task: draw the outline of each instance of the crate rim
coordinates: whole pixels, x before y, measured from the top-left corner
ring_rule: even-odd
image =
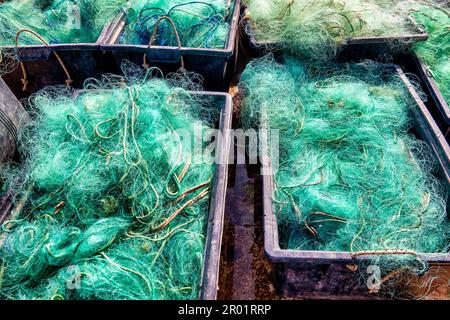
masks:
[[[231,137],[230,132],[232,124],[232,96],[228,93],[209,91],[202,91],[207,95],[225,98],[225,104],[221,113],[222,114],[219,127],[222,132],[223,139],[218,139],[217,149],[219,152],[220,164],[216,164],[217,169],[215,174],[216,184],[212,191],[212,195],[210,207],[210,212],[208,220],[208,226],[205,245],[204,263],[202,273],[202,279],[200,289],[200,300],[216,300],[219,287],[221,252],[224,224],[228,177],[228,161],[231,145]]]
[[[267,150],[267,145],[263,150],[261,167],[262,179],[262,200],[264,215],[264,247],[265,253],[269,260],[274,263],[285,263],[289,264],[302,263],[326,263],[353,264],[359,261],[367,261],[368,259],[364,257],[352,257],[351,252],[337,251],[302,250],[284,249],[280,249],[277,219],[273,207],[273,175],[271,162]],[[396,65],[390,65],[405,84],[411,96],[415,101],[419,110],[414,110],[417,108],[411,108],[416,117],[422,117],[428,128],[438,139],[437,141],[428,141],[435,154],[441,168],[445,176],[447,185],[450,184],[450,173],[445,169],[450,162],[450,148],[441,131],[435,122],[421,99],[401,68]],[[450,253],[417,253],[418,257],[432,264],[446,264],[450,263]],[[444,165],[437,149],[441,149],[446,157]],[[384,66],[389,69],[389,64]]]

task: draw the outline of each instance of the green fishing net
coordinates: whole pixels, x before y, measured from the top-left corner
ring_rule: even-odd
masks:
[[[164,80],[156,77],[157,69],[151,69],[144,75],[138,66],[124,71],[125,77],[107,75],[101,80],[87,80],[84,91],[73,92],[65,87],[49,87],[31,97],[29,106],[33,119],[20,134],[21,165],[10,164],[1,171],[5,186],[14,196],[14,208],[8,221],[3,224],[0,233],[0,297],[7,299],[194,299],[198,297],[202,271],[207,219],[209,214],[209,202],[215,167],[204,155],[192,152],[194,140],[205,146],[204,137],[205,131],[215,129],[219,118],[219,103],[211,98],[189,92],[178,85],[184,84],[193,87],[186,74],[171,74]]]
[[[396,73],[372,62],[356,64],[324,65],[301,62],[288,57],[281,65],[269,56],[250,63],[243,74],[241,86],[245,94],[242,116],[243,126],[249,128],[260,126],[279,130],[279,145],[269,145],[271,157],[280,157],[274,176],[273,204],[280,236],[280,245],[283,249],[358,252],[377,251],[374,255],[367,253],[370,263],[381,266],[385,276],[391,272],[404,268],[417,274],[425,271],[427,266],[415,253],[448,253],[450,246],[450,225],[446,214],[447,190],[434,175],[436,164],[428,145],[411,134],[411,121],[408,110],[415,102],[410,100],[405,86]],[[409,254],[391,254],[397,251]]]
[[[40,35],[47,43],[91,43],[96,42],[103,28],[109,23],[113,17],[128,2],[124,0],[38,0],[28,0],[24,1],[20,0],[11,0],[0,4],[0,45],[16,46],[16,36],[19,31],[25,29],[33,31]],[[43,44],[35,35],[27,33],[21,34],[18,45]]]
[[[438,86],[446,101],[450,101],[450,43],[449,39],[450,35],[450,7],[436,3],[430,4],[419,4],[413,7],[413,11],[412,15],[418,23],[424,26],[429,35],[428,41],[416,44],[414,48],[417,53],[425,62],[429,66],[430,70],[438,85]]]
[[[227,42],[233,13],[234,1],[228,0],[205,0],[201,1],[183,0],[133,0],[130,8],[127,12],[127,24],[123,33],[120,39],[120,43],[133,44],[149,44],[153,32],[156,32],[154,40],[151,44],[162,46],[178,46],[177,39],[173,28],[168,20],[163,20],[158,23],[158,20],[165,16],[170,18],[173,22],[181,41],[181,45],[185,47],[206,48],[224,48]],[[157,25],[157,31],[153,30]]]
[[[0,47],[7,46],[13,47],[17,46],[67,43],[95,43],[106,25],[110,23],[115,15],[128,4],[128,0],[12,0],[0,2]],[[14,70],[17,66],[17,51],[9,49],[0,48],[0,76]]]
[[[410,34],[414,31],[408,18],[408,11],[403,9],[409,0],[392,1],[388,0],[264,0],[246,0],[251,21],[251,27],[246,30],[249,34],[254,36],[258,42],[273,42],[280,43],[291,52],[303,58],[327,59],[334,56],[341,45],[345,44],[350,39],[358,37],[399,36],[406,34]]]

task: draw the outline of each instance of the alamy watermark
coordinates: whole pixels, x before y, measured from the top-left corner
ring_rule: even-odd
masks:
[[[255,129],[227,129],[221,130],[217,129],[205,128],[202,122],[196,122],[191,129],[178,129],[167,133],[161,137],[162,140],[172,142],[164,144],[164,150],[168,156],[169,163],[180,163],[180,156],[183,161],[188,161],[192,164],[213,164],[224,165],[235,164],[239,165],[252,164],[260,164],[263,169],[261,173],[264,175],[272,174],[278,170],[279,162],[279,130]],[[177,145],[182,146],[182,150],[173,146]]]
[[[81,289],[81,272],[78,266],[74,265],[72,265],[67,268],[67,272],[68,278],[66,279],[66,283],[67,289],[72,290],[77,290]]]
[[[381,288],[382,282],[381,273],[381,269],[379,266],[375,265],[371,265],[367,267],[366,272],[368,276],[366,283],[367,289],[368,287],[369,292],[378,292]]]

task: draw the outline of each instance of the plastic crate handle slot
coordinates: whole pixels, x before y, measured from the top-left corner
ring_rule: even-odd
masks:
[[[37,33],[31,30],[27,29],[23,29],[19,31],[18,31],[16,35],[16,50],[18,50],[19,44],[19,38],[21,34],[26,32],[31,34],[35,36],[37,38],[44,44],[48,47],[48,43]],[[72,80],[69,72],[61,58],[57,52],[53,52],[53,53],[57,59],[63,70],[67,78],[65,82],[67,86],[72,86],[70,85],[74,82]],[[26,91],[29,83],[27,76],[27,74],[24,63],[23,61],[19,61],[21,68],[23,76],[21,80],[23,85],[22,91]]]
[[[182,46],[179,34],[173,21],[170,17],[166,16],[161,16],[157,21],[154,26],[154,29],[151,36],[147,49],[150,49],[156,37],[157,32],[159,25],[159,23],[163,20],[167,20],[170,24],[173,30],[177,40],[178,45],[178,49],[181,50]],[[147,59],[147,53],[144,54],[143,63],[143,67],[147,70],[150,66]],[[183,56],[180,56],[180,62],[181,66],[180,69],[185,71],[185,67],[184,60]]]

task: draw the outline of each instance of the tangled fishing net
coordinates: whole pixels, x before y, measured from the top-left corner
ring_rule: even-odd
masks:
[[[412,15],[418,23],[424,26],[429,35],[428,41],[415,44],[414,49],[430,68],[432,75],[435,79],[441,92],[446,100],[450,102],[450,43],[449,39],[450,35],[450,8],[443,4],[441,6],[437,1],[436,3],[426,4],[421,3],[413,7],[413,11]]]
[[[243,75],[241,86],[246,94],[241,119],[245,127],[261,126],[279,130],[279,146],[269,146],[271,157],[279,153],[279,165],[274,177],[273,207],[277,218],[280,237],[280,246],[285,249],[352,252],[354,257],[369,256],[370,263],[381,266],[386,282],[401,271],[424,272],[428,266],[415,253],[448,253],[450,246],[450,227],[446,211],[447,194],[445,188],[434,175],[436,164],[431,150],[426,143],[414,137],[410,132],[409,108],[414,102],[409,99],[405,85],[396,74],[372,62],[340,65],[315,65],[286,58],[284,65],[278,64],[269,56],[250,63]]]
[[[326,59],[334,56],[341,45],[345,44],[350,39],[360,37],[397,36],[414,33],[411,22],[408,18],[408,11],[404,9],[409,0],[391,1],[387,0],[264,0],[246,0],[248,7],[251,22],[246,31],[261,43],[273,42],[281,44],[292,53],[304,58]]]
[[[12,0],[0,2],[0,46],[14,46],[66,43],[95,43],[99,37],[103,29],[122,8],[127,4],[128,0]],[[0,76],[14,70],[17,65],[17,53],[13,50],[0,49]]]
[[[131,6],[127,13],[127,24],[120,40],[121,43],[132,44],[149,44],[150,40],[154,40],[151,44],[162,46],[177,46],[178,44],[174,30],[169,21],[165,20],[158,22],[163,16],[168,17],[172,20],[179,35],[182,46],[186,47],[205,48],[224,48],[228,39],[234,4],[234,1],[228,0],[205,0],[201,1],[181,0],[134,0]],[[155,39],[151,39],[151,35],[155,31]],[[156,26],[158,30],[154,30]]]
[[[103,28],[111,21],[112,17],[128,2],[124,0],[25,0],[12,0],[0,3],[0,44],[4,46],[16,46],[16,34],[21,30],[31,30],[38,34],[49,43],[81,43],[85,42],[89,43],[96,42]],[[43,44],[36,36],[29,33],[20,35],[19,45]]]
[[[10,193],[14,194],[14,209],[8,221],[4,223],[0,232],[0,297],[8,299],[197,299],[202,271],[205,236],[214,166],[192,150],[193,140],[200,141],[204,147],[203,131],[215,128],[218,121],[218,102],[189,92],[175,85],[181,84],[182,77],[178,75],[165,80],[154,77],[142,80],[136,73],[137,68],[126,77],[106,76],[101,80],[87,80],[84,91],[75,93],[65,87],[49,87],[30,98],[33,119],[20,136],[21,165],[11,165],[2,172]],[[149,70],[148,75],[158,70]]]

